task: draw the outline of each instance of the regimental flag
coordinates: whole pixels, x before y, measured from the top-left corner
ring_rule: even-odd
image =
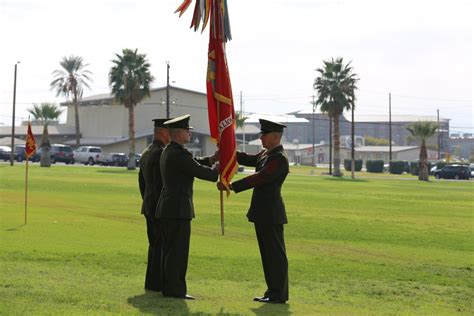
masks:
[[[34,155],[37,149],[35,139],[31,129],[31,124],[32,123],[28,122],[28,127],[27,131],[26,144],[25,153],[26,151],[26,157],[27,161],[32,155]]]
[[[191,26],[196,32],[202,21],[202,32],[210,22],[210,32],[208,58],[207,83],[206,81],[208,104],[208,113],[211,137],[217,144],[219,148],[220,171],[221,181],[227,189],[227,194],[230,193],[229,183],[236,172],[238,167],[236,159],[235,130],[235,115],[231,85],[225,51],[225,43],[231,39],[230,25],[227,4],[227,0],[196,0]],[[192,0],[184,0],[175,12],[179,12],[179,17],[185,12],[192,2]]]
[[[225,45],[226,35],[224,29],[226,23],[224,21],[227,17],[227,7],[224,0],[213,0],[210,9],[211,21],[208,58],[207,87],[208,113],[211,138],[216,141],[219,148],[220,171],[221,181],[227,189],[227,195],[230,191],[229,184],[237,170],[238,166],[236,159],[235,130],[235,115],[232,91],[225,50]]]

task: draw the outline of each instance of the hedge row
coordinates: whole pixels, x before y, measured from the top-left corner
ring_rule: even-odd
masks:
[[[366,162],[366,166],[367,172],[378,173],[383,173],[384,165],[384,161],[382,160],[367,160]]]
[[[363,163],[362,159],[355,159],[355,171],[361,171]],[[344,159],[344,167],[346,171],[351,171],[351,164],[352,160],[350,159]]]
[[[390,161],[389,166],[389,172],[392,174],[402,174],[405,170],[405,164],[407,164],[403,161]]]

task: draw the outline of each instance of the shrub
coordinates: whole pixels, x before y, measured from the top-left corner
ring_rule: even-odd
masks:
[[[355,159],[355,171],[361,171],[363,162],[362,159]],[[346,171],[351,171],[351,159],[344,159],[344,167]]]
[[[366,162],[366,166],[367,172],[378,173],[383,173],[384,163],[384,161],[382,160],[367,160]]]
[[[392,174],[401,174],[404,172],[405,166],[405,162],[403,161],[390,161],[389,164],[389,172]]]

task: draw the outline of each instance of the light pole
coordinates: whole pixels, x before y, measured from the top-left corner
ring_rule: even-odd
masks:
[[[389,93],[389,164],[392,160],[392,128],[391,111],[391,93]]]
[[[437,141],[438,143],[437,154],[438,162],[441,158],[441,150],[440,127],[439,109],[437,109]]]
[[[167,66],[167,77],[166,94],[166,118],[170,118],[169,98],[169,86],[170,88],[169,81],[169,73],[170,65],[169,61],[166,62]]]
[[[352,87],[351,110],[351,175],[352,179],[355,179],[354,170],[355,172],[355,133],[354,114],[354,104],[355,106],[354,97],[354,87]]]
[[[14,148],[15,128],[15,116],[16,96],[16,91],[17,71],[17,66],[20,62],[21,61],[17,61],[15,64],[14,69],[14,81],[13,100],[13,104],[12,123],[12,127],[11,146],[10,165],[13,166],[14,164]]]
[[[316,106],[315,97],[313,94],[313,99],[311,103],[312,105],[312,167],[315,167],[315,108]]]

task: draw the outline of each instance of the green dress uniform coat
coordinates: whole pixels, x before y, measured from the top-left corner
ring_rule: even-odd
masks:
[[[264,297],[279,302],[286,302],[288,298],[288,263],[284,238],[283,224],[287,224],[287,219],[285,207],[281,194],[281,188],[289,171],[289,163],[283,147],[280,145],[270,151],[264,150],[255,155],[237,152],[237,159],[239,164],[256,167],[254,174],[232,183],[232,188],[236,193],[253,188],[253,192],[250,206],[247,215],[249,221],[254,223],[267,287]]]
[[[156,207],[162,188],[162,182],[159,161],[165,145],[161,142],[156,140],[143,151],[140,161],[139,182],[140,191],[142,198],[142,203],[141,212],[146,218],[148,242],[149,241],[147,267],[145,281],[145,289],[157,291],[160,291],[162,286],[161,267],[161,252],[162,244],[161,237],[157,230],[157,221],[155,217]]]
[[[191,232],[190,222],[195,216],[193,201],[193,184],[195,176],[200,179],[216,182],[218,178],[218,171],[209,167],[210,161],[209,157],[198,159],[193,158],[191,153],[181,145],[172,141],[165,147],[160,160],[160,165],[162,173],[163,187],[156,211],[156,216],[159,221],[160,232],[163,240],[162,254],[163,296],[184,297],[187,292],[185,276],[186,275],[189,252],[190,230]]]

